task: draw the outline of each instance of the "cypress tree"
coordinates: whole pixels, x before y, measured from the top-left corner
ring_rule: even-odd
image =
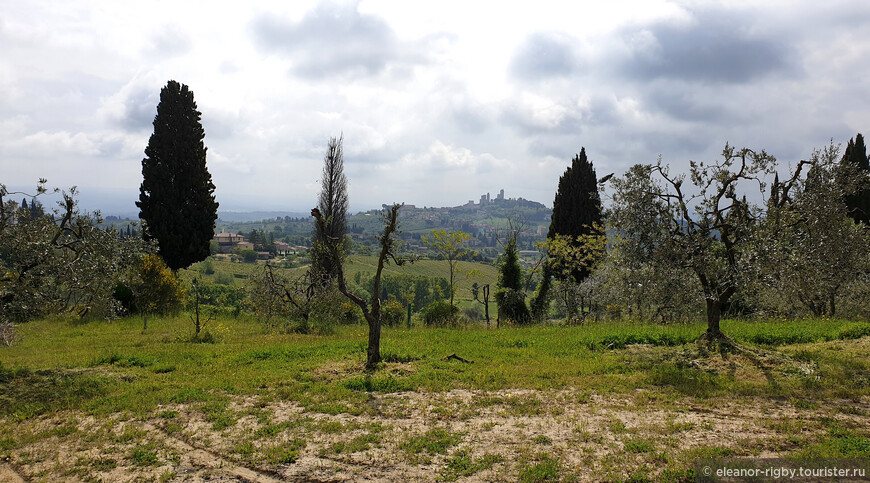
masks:
[[[552,240],[557,235],[567,235],[573,238],[593,232],[593,224],[602,222],[602,214],[600,198],[598,191],[596,174],[591,162],[587,160],[585,148],[581,148],[581,152],[573,158],[571,165],[560,178],[553,205],[553,212],[547,238]],[[589,274],[589,268],[581,270],[573,270],[572,275],[576,282],[581,283]]]
[[[847,207],[849,216],[857,222],[860,222],[866,225],[870,225],[870,188],[863,186],[853,192],[847,195],[845,200]],[[849,165],[864,174],[870,173],[870,161],[868,158],[863,136],[859,133],[854,139],[850,139],[845,151],[842,161],[843,165]]]
[[[157,112],[153,122],[154,131],[149,140],[142,163],[143,180],[140,189],[140,197],[136,204],[140,209],[140,217],[144,222],[143,236],[147,240],[156,240],[159,248],[159,253],[169,267],[176,270],[205,259],[210,254],[209,243],[213,237],[218,205],[214,196],[215,187],[206,166],[206,148],[203,142],[204,132],[193,94],[186,85],[170,80],[161,91]]]
[[[347,180],[343,170],[343,137],[330,138],[324,157],[321,182],[321,190],[318,197],[318,208],[325,221],[323,225],[316,224],[312,242],[312,268],[317,277],[332,279],[337,276],[343,260],[334,259],[334,255],[323,249],[330,243],[336,242],[342,248],[337,255],[342,256],[344,238],[347,231],[347,212],[349,208],[349,200],[347,190]]]
[[[525,293],[523,289],[522,270],[519,260],[516,235],[511,235],[505,247],[500,266],[497,285],[498,289],[495,296],[498,307],[499,322],[504,319],[520,324],[526,324],[532,321],[531,316],[525,301]]]

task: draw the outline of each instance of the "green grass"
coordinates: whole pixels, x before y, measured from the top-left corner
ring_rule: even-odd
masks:
[[[474,458],[470,452],[466,449],[460,449],[454,453],[452,457],[448,460],[443,469],[439,475],[438,480],[443,481],[454,481],[462,477],[468,477],[478,472],[492,468],[495,464],[503,462],[504,458],[500,455],[486,454],[479,458]]]
[[[427,455],[442,454],[446,453],[447,449],[459,443],[462,437],[460,434],[453,434],[446,430],[438,428],[434,428],[429,430],[422,434],[416,436],[412,436],[399,444],[399,448],[412,458],[416,455]]]
[[[132,451],[130,457],[134,464],[138,466],[152,466],[157,464],[158,460],[157,452],[154,449],[152,445],[137,445]]]
[[[560,480],[560,476],[563,470],[562,464],[560,460],[542,453],[538,455],[539,460],[536,463],[527,465],[521,468],[518,477],[518,481],[525,483],[552,482]]]
[[[117,413],[145,414],[164,404],[197,404],[215,429],[231,428],[240,416],[226,409],[227,395],[254,395],[269,400],[294,400],[311,412],[357,414],[369,410],[370,394],[425,390],[530,388],[537,389],[572,387],[580,394],[634,391],[639,388],[655,388],[659,393],[700,397],[736,394],[767,394],[810,403],[815,399],[831,396],[854,397],[870,393],[870,361],[851,353],[809,345],[787,346],[799,336],[804,342],[820,342],[862,334],[867,323],[805,320],[774,322],[723,321],[721,329],[739,342],[773,344],[796,361],[817,366],[812,378],[796,374],[778,376],[771,382],[740,382],[727,372],[713,373],[687,365],[678,354],[705,330],[704,324],[658,325],[627,322],[599,323],[568,327],[549,326],[451,329],[429,328],[384,328],[380,350],[389,364],[405,364],[413,370],[362,372],[367,342],[367,327],[359,325],[339,326],[332,335],[277,334],[267,331],[261,323],[246,317],[219,319],[230,331],[214,345],[183,342],[193,329],[185,314],[171,317],[152,317],[145,332],[138,317],[84,322],[60,318],[43,319],[19,325],[20,343],[0,349],[0,416],[22,420],[66,409],[82,409],[91,414]],[[511,415],[534,415],[546,410],[535,397],[509,397],[496,401]],[[452,352],[476,362],[472,364],[441,360]],[[323,366],[343,368],[334,376],[320,375]],[[636,341],[649,345],[643,350],[631,349]]]

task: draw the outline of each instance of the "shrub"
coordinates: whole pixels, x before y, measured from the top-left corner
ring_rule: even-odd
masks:
[[[430,304],[423,309],[422,312],[423,319],[426,326],[446,326],[453,325],[456,321],[456,317],[459,309],[445,301],[437,301]]]
[[[406,318],[406,311],[403,305],[399,301],[391,300],[382,304],[381,308],[382,320],[384,325],[392,327],[401,325]]]
[[[135,308],[138,312],[155,313],[168,313],[180,309],[186,296],[186,292],[175,275],[158,255],[152,254],[142,256],[136,270],[137,280],[133,283],[132,290],[134,294]]]
[[[350,302],[344,301],[341,304],[341,322],[345,324],[356,324],[360,323],[363,319],[362,311],[358,306]]]
[[[251,249],[243,249],[241,250],[237,249],[233,252],[241,257],[242,261],[246,263],[256,263],[258,256],[257,252]]]
[[[524,293],[518,290],[502,289],[496,293],[495,299],[498,305],[498,313],[500,319],[512,322],[521,325],[530,323],[532,319],[531,315],[527,306],[526,306]]]

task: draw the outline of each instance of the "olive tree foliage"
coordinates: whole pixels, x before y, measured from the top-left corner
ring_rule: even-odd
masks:
[[[606,258],[597,267],[589,282],[596,286],[596,302],[609,317],[664,321],[686,319],[703,312],[703,294],[694,275],[685,266],[661,251],[669,238],[668,217],[670,211],[666,202],[660,195],[664,189],[660,180],[651,179],[652,166],[636,165],[623,176],[610,181],[613,188],[611,210],[606,214],[608,230],[612,233]]]
[[[776,160],[764,151],[759,152],[746,148],[738,149],[726,144],[720,160],[707,164],[690,161],[689,176],[671,174],[669,167],[660,160],[654,165],[635,165],[624,177],[613,181],[615,190],[610,216],[612,226],[623,241],[622,254],[634,264],[688,271],[693,275],[703,296],[707,321],[707,331],[703,337],[708,340],[724,338],[719,326],[723,310],[746,283],[743,273],[746,269],[752,231],[761,210],[747,201],[743,193],[753,185],[763,192],[765,176],[773,172]],[[683,185],[688,180],[692,187]]]
[[[378,258],[377,266],[373,281],[373,288],[370,299],[367,301],[350,290],[345,279],[342,264],[337,264],[336,278],[339,291],[360,308],[369,327],[369,332],[366,367],[370,369],[374,368],[381,362],[380,345],[380,339],[383,316],[380,297],[380,286],[384,265],[392,261],[399,267],[412,260],[398,255],[400,241],[397,237],[399,227],[398,222],[398,213],[401,205],[393,204],[390,209],[385,210],[382,214],[384,232],[377,237],[381,247]],[[344,260],[344,238],[330,237],[325,240],[324,248],[332,260]],[[316,207],[312,212],[318,230],[327,231],[327,220]]]
[[[639,259],[629,255],[632,251],[632,241],[617,236],[610,240],[611,245],[606,257],[597,265],[594,272],[583,284],[583,289],[587,287],[594,302],[593,306],[597,315],[615,319],[630,319],[665,323],[678,321],[683,322],[691,320],[704,312],[703,295],[693,274],[678,265],[667,260],[655,258]]]
[[[8,191],[5,185],[0,184],[0,319],[7,323],[24,321],[51,313],[67,311],[83,316],[90,314],[102,316],[113,316],[120,307],[112,295],[116,283],[127,268],[133,265],[146,248],[142,241],[134,238],[120,240],[114,231],[105,232],[96,225],[101,221],[98,213],[92,214],[80,211],[77,204],[75,187],[67,191],[54,190],[62,198],[51,213],[33,217],[31,211],[22,208],[6,197],[23,194]],[[44,178],[39,183],[33,196],[43,195],[46,191]]]
[[[850,216],[847,201],[851,195],[867,186],[867,172],[856,166],[839,162],[839,147],[831,144],[823,149],[815,150],[809,161],[801,161],[788,179],[781,183],[777,177],[772,186],[766,214],[755,235],[753,267],[756,286],[750,292],[755,294],[754,303],[761,308],[774,312],[792,314],[807,312],[815,316],[834,316],[838,314],[837,301],[846,293],[861,289],[864,275],[870,272],[870,234],[863,223]],[[804,168],[808,168],[805,177],[800,176]]]
[[[336,302],[336,298],[341,296],[330,285],[329,279],[324,275],[316,275],[313,270],[308,270],[296,277],[278,269],[270,264],[266,264],[252,276],[249,297],[256,313],[269,325],[282,331],[304,333],[329,333],[334,325],[341,321],[342,305]]]

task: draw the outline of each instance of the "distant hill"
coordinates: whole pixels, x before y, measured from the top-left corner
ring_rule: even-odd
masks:
[[[245,212],[223,211],[218,211],[218,223],[225,222],[255,222],[287,217],[295,218],[306,217],[310,216],[310,213],[281,211],[261,211]]]

